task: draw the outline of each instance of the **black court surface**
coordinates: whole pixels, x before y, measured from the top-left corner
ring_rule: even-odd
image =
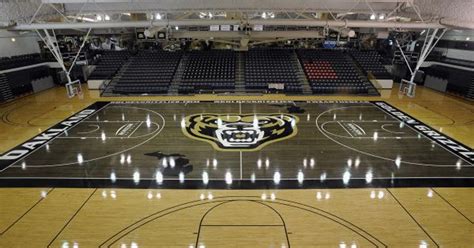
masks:
[[[0,156],[0,186],[136,187],[141,188],[255,188],[366,187],[474,186],[474,153],[472,149],[446,136],[384,102],[338,101],[274,102],[227,101],[205,102],[97,102],[39,135]]]

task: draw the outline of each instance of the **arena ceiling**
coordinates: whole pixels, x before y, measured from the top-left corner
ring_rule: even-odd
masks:
[[[0,2],[0,23],[12,30],[53,29],[107,28],[148,27],[179,26],[240,25],[247,24],[252,25],[351,28],[374,28],[409,29],[440,28],[449,27],[474,29],[474,5],[472,0],[411,0],[405,1],[385,0],[230,0],[8,0]]]

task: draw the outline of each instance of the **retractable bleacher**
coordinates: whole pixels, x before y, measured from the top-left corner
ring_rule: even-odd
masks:
[[[313,94],[336,94],[340,93],[347,94],[368,94],[370,82],[362,74],[348,55],[341,50],[327,49],[299,49],[297,53],[304,71],[310,84]]]
[[[97,58],[94,62],[95,68],[91,74],[88,79],[91,80],[109,80],[113,78],[130,56],[130,53],[127,51],[111,51],[103,50],[96,53]]]
[[[41,58],[39,54],[35,53],[36,54],[29,54],[16,56],[8,57],[1,57],[0,60],[0,71],[5,70],[21,67],[30,65],[37,64],[44,62]]]
[[[236,55],[234,51],[228,50],[213,50],[209,51],[194,51],[187,53],[183,59],[184,61],[184,69],[179,87],[178,92],[182,94],[188,94],[210,92],[221,92],[232,91],[235,89],[236,67]]]
[[[297,74],[298,68],[297,64],[298,62],[294,54],[294,51],[289,49],[253,49],[244,53],[245,68],[244,72],[245,76],[245,88],[248,90],[256,90],[265,91],[269,90],[269,84],[280,84],[284,85],[284,93],[301,93],[302,89],[300,81]]]
[[[130,63],[118,77],[113,87],[113,93],[126,94],[164,94],[168,93],[169,87],[172,81],[179,63],[182,56],[182,52],[173,52],[155,51],[141,51],[135,56],[130,59]]]
[[[363,70],[366,76],[370,73],[377,79],[392,79],[392,75],[388,72],[382,62],[384,60],[377,51],[373,50],[350,50],[350,54],[358,64]]]

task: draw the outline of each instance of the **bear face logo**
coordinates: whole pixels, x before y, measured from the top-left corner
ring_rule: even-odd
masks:
[[[185,135],[194,139],[209,142],[216,150],[231,151],[248,151],[257,150],[268,144],[293,137],[297,132],[296,124],[299,120],[296,116],[285,114],[232,114],[228,115],[222,114],[194,114],[186,117],[182,122],[182,130]]]

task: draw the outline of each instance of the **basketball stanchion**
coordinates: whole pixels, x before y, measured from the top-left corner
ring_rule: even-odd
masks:
[[[67,92],[68,97],[71,98],[72,98],[77,95],[78,96],[82,96],[83,94],[81,83],[79,80],[77,80],[70,82],[65,85]]]
[[[416,88],[416,84],[404,79],[401,80],[399,91],[399,94],[404,95],[406,95],[410,97],[415,97]]]

